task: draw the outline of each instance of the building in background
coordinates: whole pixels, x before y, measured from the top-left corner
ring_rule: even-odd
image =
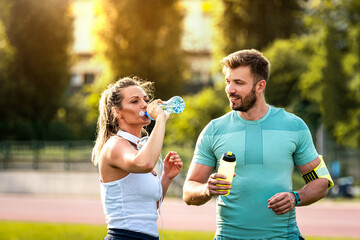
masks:
[[[212,19],[206,2],[199,0],[195,1],[191,0],[183,0],[181,3],[184,7],[186,14],[184,18],[184,32],[182,42],[182,46],[187,58],[188,63],[191,70],[191,74],[189,84],[187,87],[188,93],[192,90],[198,91],[203,85],[209,85],[213,83],[213,78],[211,72],[212,60],[212,55],[211,51],[213,42]]]
[[[75,57],[74,62],[70,69],[70,88],[69,90],[71,94],[79,90],[86,84],[92,84],[98,76],[102,73],[103,69],[102,65],[94,59],[94,39],[92,36],[92,27],[95,22],[94,5],[93,1],[85,1],[75,0],[72,4],[72,12],[74,16],[74,42],[73,49]]]
[[[211,17],[206,8],[206,2],[199,0],[182,0],[180,3],[185,13],[184,20],[184,32],[182,42],[183,49],[186,55],[186,59],[190,68],[189,83],[186,87],[186,92],[192,92],[197,91],[206,85],[212,84],[213,78],[211,74],[212,58],[211,50],[213,35]],[[94,2],[90,0],[73,0],[72,10],[74,17],[74,42],[73,49],[75,57],[75,61],[70,70],[70,87],[69,92],[71,94],[81,89],[84,85],[93,83],[97,77],[101,75],[104,67],[94,58],[94,39],[92,36],[92,27],[95,23],[95,15]]]

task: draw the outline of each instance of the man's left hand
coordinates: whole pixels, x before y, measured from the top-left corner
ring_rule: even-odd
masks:
[[[294,194],[290,192],[282,192],[276,194],[269,199],[268,200],[268,208],[269,208],[274,211],[275,214],[280,215],[288,212],[294,208],[296,204],[296,200]]]

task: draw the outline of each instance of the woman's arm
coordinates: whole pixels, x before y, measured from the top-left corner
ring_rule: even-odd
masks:
[[[168,153],[164,160],[164,168],[162,176],[161,183],[163,191],[163,198],[164,198],[171,183],[175,177],[179,174],[183,167],[183,162],[182,162],[180,157],[177,153],[172,151]]]
[[[124,139],[116,139],[110,140],[108,145],[109,149],[105,151],[106,158],[110,166],[119,168],[127,172],[141,173],[150,172],[155,166],[157,162],[160,155],[163,144],[166,123],[169,116],[157,105],[160,100],[156,100],[150,104],[149,103],[148,109],[150,116],[156,120],[155,125],[151,134],[147,142],[144,146],[140,151],[133,149],[128,141]]]

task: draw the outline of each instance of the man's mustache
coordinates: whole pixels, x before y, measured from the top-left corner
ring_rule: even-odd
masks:
[[[229,97],[242,98],[240,95],[232,94],[230,94]]]

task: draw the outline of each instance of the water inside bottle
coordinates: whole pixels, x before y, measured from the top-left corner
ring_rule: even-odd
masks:
[[[185,102],[184,101],[181,97],[177,96],[175,96],[173,97],[167,101],[163,102],[163,104],[159,104],[162,109],[164,109],[165,112],[170,113],[180,113],[184,110],[185,106]]]

